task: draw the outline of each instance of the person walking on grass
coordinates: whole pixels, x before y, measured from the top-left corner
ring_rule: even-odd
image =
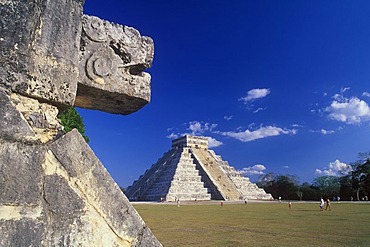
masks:
[[[320,203],[320,211],[323,211],[324,209],[324,205],[325,203],[323,198],[321,198]]]
[[[331,206],[329,197],[328,199],[327,197],[326,206],[325,210],[329,209],[330,212],[331,210]]]

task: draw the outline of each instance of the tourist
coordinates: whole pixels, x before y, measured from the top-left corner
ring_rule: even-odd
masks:
[[[321,198],[320,205],[320,211],[323,211],[324,207],[324,205],[325,203],[323,198]]]
[[[289,209],[290,211],[292,207],[292,203],[290,201],[288,204]]]
[[[327,197],[326,206],[325,210],[329,209],[330,212],[331,210],[331,206],[329,197],[328,199]]]

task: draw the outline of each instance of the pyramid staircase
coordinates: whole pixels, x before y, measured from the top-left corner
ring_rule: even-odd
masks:
[[[152,167],[152,172],[146,172],[152,176],[142,178],[134,182],[133,186],[128,188],[126,193],[131,201],[132,200],[161,201],[161,200],[170,201],[175,201],[176,199],[185,200],[211,200],[211,195],[205,187],[198,170],[196,169],[196,165],[191,157],[189,148],[184,147],[169,151],[169,152]]]
[[[212,182],[221,194],[224,200],[242,200],[241,196],[233,182],[221,168],[218,163],[214,158],[208,151],[207,149],[193,148],[192,153],[196,158],[199,164],[206,174],[211,178]]]

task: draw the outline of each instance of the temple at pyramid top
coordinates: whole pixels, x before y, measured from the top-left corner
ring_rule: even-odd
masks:
[[[172,141],[172,148],[183,147],[201,148],[208,149],[208,138],[204,137],[198,136],[185,135],[185,136],[179,138]]]
[[[126,190],[127,197],[132,201],[165,201],[188,200],[234,200],[257,199],[273,199],[271,195],[266,193],[263,189],[259,188],[241,173],[231,166],[212,150],[208,149],[208,137],[186,135],[172,141],[172,148],[167,152],[141,176]]]

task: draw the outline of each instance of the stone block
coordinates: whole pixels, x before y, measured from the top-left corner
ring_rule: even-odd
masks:
[[[5,91],[0,88],[0,136],[1,139],[16,141],[20,141],[29,140],[35,138],[35,135],[31,128],[25,119],[22,115],[16,108],[16,107],[12,102],[10,98]]]
[[[57,117],[59,111],[57,107],[51,105],[46,103],[42,103],[38,100],[22,96],[18,94],[13,93],[10,97],[17,110],[21,113],[23,117],[31,128],[35,134],[34,139],[43,143],[45,143],[56,138],[60,136],[64,133],[63,128],[59,121]]]
[[[27,219],[19,219],[21,220],[7,221],[3,221],[2,223],[0,219],[0,246],[41,246],[41,240],[45,229],[45,225],[41,222],[37,220]]]
[[[102,225],[102,227],[109,227],[110,233],[113,231],[117,238],[129,243],[133,246],[140,246],[144,243],[151,243],[143,246],[162,246],[152,234],[125,196],[87,144],[77,130],[73,130],[48,146],[51,154],[55,156],[54,161],[48,163],[58,163],[66,173],[59,173],[71,181],[73,181],[73,185],[78,194],[82,197],[86,206],[85,213],[78,219],[83,220],[81,228],[89,228],[93,221],[97,225]],[[102,234],[105,232],[99,232],[99,229],[89,229],[96,234]],[[50,171],[55,169],[46,169]]]
[[[73,217],[77,217],[82,214],[83,209],[85,205],[80,197],[74,192],[72,188],[70,188],[66,179],[56,174],[45,176],[44,181],[44,198],[48,206],[48,210],[64,218],[67,216],[73,215]]]
[[[73,105],[75,98],[77,88],[78,68],[78,52],[81,30],[81,26],[82,6],[84,1],[80,0],[40,0],[20,1],[10,0],[0,2],[0,13],[1,17],[0,26],[0,64],[2,64],[0,71],[0,84],[11,89],[15,92],[35,98],[42,99],[56,105]]]
[[[21,143],[17,143],[0,140],[0,204],[23,205],[39,205],[42,199],[43,174],[40,163],[42,163],[44,156],[44,151],[42,147],[25,145]]]

